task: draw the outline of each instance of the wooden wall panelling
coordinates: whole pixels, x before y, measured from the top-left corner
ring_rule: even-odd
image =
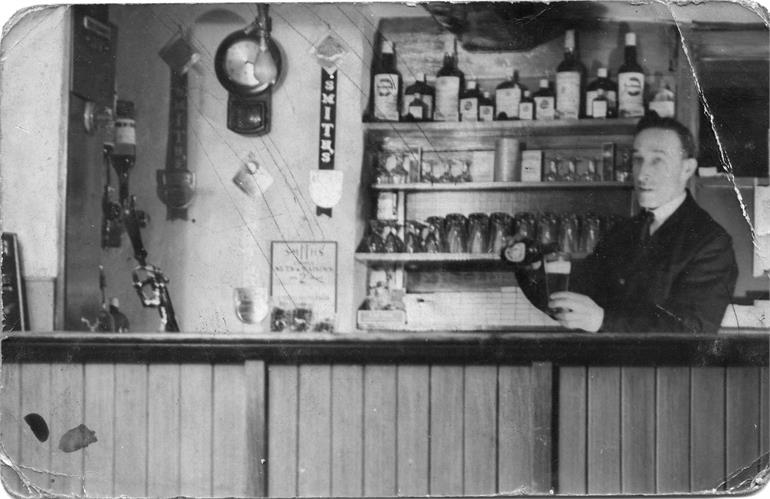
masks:
[[[85,398],[84,403],[85,407],[84,422],[89,428],[96,432],[97,442],[84,449],[84,475],[86,495],[92,497],[108,497],[113,495],[115,443],[115,366],[111,363],[86,363],[84,369]]]
[[[242,364],[214,364],[213,369],[212,472],[212,492],[214,496],[244,496],[246,492],[247,474],[257,470],[248,470],[246,466],[250,461],[249,454],[250,445],[246,440],[247,413],[245,372]],[[247,424],[253,424],[252,420]]]
[[[532,437],[533,441],[532,454],[532,481],[531,485],[533,492],[542,493],[553,493],[553,382],[553,365],[549,362],[534,362],[532,366],[532,396],[531,403],[533,408]]]
[[[299,366],[298,431],[298,455],[297,488],[299,496],[328,496],[331,492],[331,412],[331,366],[310,364]]]
[[[429,494],[430,445],[429,425],[430,417],[429,411],[430,405],[430,367],[422,365],[399,365],[397,384],[397,451],[398,461],[397,473],[398,495],[424,496]]]
[[[690,490],[690,367],[657,367],[657,381],[656,440],[655,444],[656,454],[656,493],[666,493],[685,492]]]
[[[396,417],[396,367],[385,365],[364,365],[364,496],[394,496],[397,490],[396,477],[397,470]]]
[[[654,367],[622,367],[621,372],[621,476],[623,493],[654,493],[656,489],[655,432],[656,414],[656,383]]]
[[[430,491],[432,495],[463,495],[463,442],[464,370],[463,366],[432,365],[431,369],[430,426],[431,430],[430,479]]]
[[[331,368],[332,381],[331,386],[331,495],[337,497],[361,497],[363,493],[363,382],[363,366],[334,364]]]
[[[532,367],[528,365],[512,366],[500,365],[498,375],[498,460],[497,464],[498,492],[502,494],[527,492],[531,491],[532,469],[532,451],[533,447],[532,434],[533,419],[531,401],[533,396],[531,376]]]
[[[79,450],[66,452],[59,448],[60,440],[65,433],[84,422],[84,392],[83,365],[78,363],[53,363],[51,367],[51,418],[48,423],[51,431],[51,471],[56,475],[52,477],[51,490],[55,493],[65,495],[83,494],[83,452]]]
[[[720,485],[725,476],[725,367],[691,367],[691,397],[690,401],[691,429],[690,463],[691,491],[696,492],[716,490],[723,490],[724,487]]]
[[[297,495],[297,442],[298,379],[299,368],[295,365],[268,365],[268,496],[292,497]]]
[[[759,376],[760,372],[758,367],[732,367],[727,367],[726,392],[726,454],[727,488],[734,491],[745,490],[759,471],[758,464],[760,445],[760,398],[759,394],[760,384]]]
[[[213,377],[213,367],[209,364],[189,364],[181,366],[180,381],[180,454],[182,458],[180,464],[180,495],[198,497],[212,494],[212,462],[213,454],[212,441],[213,393],[212,389]],[[195,456],[193,459],[186,456]]]
[[[267,442],[267,424],[266,367],[263,361],[252,360],[244,362],[244,368],[246,395],[246,450],[247,454],[246,471],[246,488],[245,495],[249,497],[263,497],[267,495],[266,484]]]
[[[768,399],[770,398],[770,370],[766,367],[760,367],[760,374],[760,457],[761,455],[759,466],[761,470],[766,469],[770,464],[770,403]]]
[[[497,390],[497,366],[483,365],[470,365],[465,367],[464,424],[464,489],[463,494],[470,495],[493,494],[497,492]]]
[[[2,383],[0,387],[0,447],[13,465],[17,467],[19,463],[22,425],[26,425],[21,412],[21,364],[5,362],[0,370],[0,379]],[[9,492],[19,495],[25,491],[20,475],[20,470],[4,463],[0,469],[3,484]]]
[[[621,489],[620,415],[620,367],[588,367],[588,426],[587,463],[588,469],[587,484],[588,494],[619,493]]]
[[[190,456],[180,456],[181,415],[180,410],[180,374],[181,366],[177,364],[149,364],[148,369],[148,384],[149,388],[148,407],[148,437],[147,472],[148,492],[149,496],[166,497],[180,495],[180,463],[183,458],[189,460]]]
[[[557,441],[558,463],[557,490],[558,494],[566,494],[579,495],[587,493],[587,419],[587,368],[583,366],[561,366],[559,370],[558,401],[558,434]]]
[[[147,364],[115,364],[115,410],[114,443],[115,456],[114,469],[114,495],[147,496],[147,453],[148,449],[147,432],[147,411],[148,391]]]
[[[24,363],[21,368],[22,389],[21,396],[21,411],[22,417],[30,413],[39,414],[47,423],[51,430],[51,365],[44,363]],[[52,447],[59,444],[53,442],[58,437],[52,433],[46,442],[39,442],[27,424],[22,424],[21,437],[20,464],[26,477],[31,485],[44,491],[50,491],[51,485],[49,476],[51,451]]]

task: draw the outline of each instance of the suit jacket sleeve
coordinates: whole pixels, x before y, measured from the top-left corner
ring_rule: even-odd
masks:
[[[674,279],[669,295],[655,304],[645,300],[627,303],[623,307],[605,309],[605,315],[601,330],[616,332],[695,332],[712,333],[717,331],[720,325],[725,311],[732,297],[738,272],[730,236],[722,231],[714,237],[704,243]],[[601,295],[601,289],[594,292]]]

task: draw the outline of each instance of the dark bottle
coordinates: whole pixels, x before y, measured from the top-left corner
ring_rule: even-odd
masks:
[[[427,121],[429,114],[429,109],[427,105],[424,101],[422,95],[418,93],[415,93],[409,97],[412,97],[407,107],[407,113],[405,116],[405,121]]]
[[[607,68],[601,68],[597,69],[597,78],[588,84],[586,92],[586,116],[594,118],[592,109],[593,101],[596,97],[598,90],[603,90],[607,103],[607,109],[606,116],[601,117],[616,117],[617,113],[617,84],[608,78],[608,73]]]
[[[496,120],[510,120],[519,118],[519,107],[525,88],[519,82],[519,76],[518,71],[514,70],[513,75],[496,87],[495,94]]]
[[[604,89],[600,88],[596,91],[595,96],[591,103],[591,116],[596,119],[607,118],[609,109],[609,102],[606,96]]]
[[[644,115],[644,91],[645,81],[643,68],[637,63],[636,40],[636,34],[628,32],[625,36],[625,61],[618,71],[618,114],[622,117],[639,117]]]
[[[454,55],[447,52],[444,56],[443,64],[436,76],[436,80],[434,110],[434,121],[459,121],[459,101],[460,95],[464,87],[464,73],[457,66],[457,60],[456,39],[455,41]]]
[[[566,31],[565,36],[565,49],[564,58],[557,68],[556,79],[556,113],[558,118],[563,119],[577,119],[582,115],[581,108],[581,101],[585,70],[577,55],[575,35],[575,31],[571,29]]]
[[[396,67],[394,48],[392,41],[382,39],[381,53],[372,71],[372,115],[376,121],[399,121],[400,115],[400,102],[402,79]]]
[[[477,87],[477,83],[473,80],[469,80],[467,83],[467,88],[462,94],[460,100],[460,121],[479,121],[479,102],[482,96]]]
[[[542,261],[543,256],[547,254],[559,251],[559,243],[556,241],[544,244],[528,238],[523,238],[508,244],[503,250],[502,258],[514,264],[523,266],[530,265],[536,262]]]
[[[130,101],[118,100],[116,104],[116,115],[115,124],[114,147],[112,151],[112,165],[118,176],[119,182],[119,198],[122,204],[128,199],[128,176],[136,161],[136,145],[135,112],[134,103]]]
[[[494,102],[492,101],[490,92],[484,91],[479,101],[479,121],[493,121],[495,115],[494,106]]]
[[[530,91],[525,89],[520,103],[519,104],[519,120],[534,120],[534,101],[531,95]]]
[[[544,78],[540,80],[539,89],[533,96],[534,102],[534,120],[553,120],[555,117],[555,95],[550,86],[548,79]]]
[[[404,107],[403,114],[405,117],[408,113],[408,108],[415,95],[419,93],[421,101],[427,106],[427,111],[422,120],[432,120],[435,91],[433,87],[427,83],[425,73],[418,73],[416,81],[405,89],[403,101]]]

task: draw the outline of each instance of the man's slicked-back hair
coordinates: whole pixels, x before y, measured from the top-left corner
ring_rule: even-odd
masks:
[[[675,132],[679,138],[682,148],[683,156],[685,159],[695,157],[696,152],[694,139],[692,134],[688,128],[674,118],[666,117],[661,117],[653,111],[647,114],[638,121],[634,135],[637,135],[644,130],[649,129],[660,129],[669,130]]]

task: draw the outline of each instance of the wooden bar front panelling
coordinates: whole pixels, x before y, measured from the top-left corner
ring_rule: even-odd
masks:
[[[692,367],[691,372],[691,429],[690,465],[691,473],[691,492],[722,490],[721,484],[726,474],[725,449],[725,375],[726,369],[721,367]]]
[[[621,476],[623,493],[649,493],[656,491],[655,428],[656,419],[655,392],[656,383],[654,367],[622,367],[621,372]]]
[[[621,489],[621,451],[620,447],[621,435],[621,408],[620,389],[621,384],[620,367],[589,367],[588,371],[587,438],[587,489],[589,494],[597,494],[618,493]]]
[[[115,366],[111,363],[87,363],[84,368],[85,402],[85,410],[84,423],[96,433],[98,444],[93,444],[83,450],[85,460],[84,471],[86,495],[94,497],[107,497],[113,495],[114,459],[115,392]]]
[[[398,372],[397,450],[398,462],[397,473],[398,495],[424,496],[429,494],[430,438],[429,416],[430,412],[430,366],[398,365]]]
[[[501,365],[498,369],[498,397],[497,488],[499,493],[525,493],[531,491],[532,471],[532,401],[531,366],[509,366]]]
[[[181,457],[180,453],[181,431],[180,423],[181,419],[180,406],[180,373],[181,367],[177,364],[148,365],[148,375],[149,393],[153,395],[148,398],[148,440],[150,448],[148,452],[148,495],[156,497],[169,497],[178,495],[181,481],[180,470]]]
[[[298,442],[297,438],[298,418],[298,365],[269,365],[268,371],[268,496],[292,497],[297,495],[297,462]]]
[[[567,366],[559,368],[558,404],[558,436],[557,440],[558,462],[557,490],[561,493],[578,495],[587,493],[587,467],[586,463],[587,451],[587,368],[583,366]]]
[[[331,389],[332,393],[331,412],[331,495],[337,497],[359,497],[363,495],[363,389],[363,365],[331,365]]]
[[[181,366],[180,383],[180,477],[180,494],[187,496],[206,494],[212,494],[212,472],[213,444],[212,440],[213,410],[213,367],[209,364],[191,364]],[[186,456],[196,456],[195,459],[183,458]]]
[[[464,399],[463,403],[464,409],[464,494],[469,495],[493,494],[497,492],[496,475],[496,466],[491,465],[497,462],[497,416],[498,412],[497,401],[497,366],[479,366],[473,365],[465,367]]]
[[[21,415],[36,413],[49,423],[49,431],[51,427],[51,365],[43,363],[26,363],[21,366]],[[34,435],[28,425],[22,423],[20,457],[20,462],[26,477],[31,485],[46,491],[50,490],[54,477],[49,474],[52,447],[58,444],[52,444],[56,438],[55,434],[50,435],[46,442],[40,442]]]
[[[113,428],[114,462],[114,472],[113,495],[147,496],[147,479],[148,427],[147,412],[148,390],[147,365],[117,364],[115,368],[115,424]]]
[[[458,366],[433,365],[431,369],[431,407],[430,416],[431,442],[430,493],[434,495],[462,495],[464,477],[463,436],[464,390],[464,367]]]
[[[213,420],[211,429],[212,451],[212,494],[217,497],[243,496],[246,494],[247,474],[258,471],[247,469],[247,465],[251,460],[249,454],[250,445],[246,440],[246,428],[248,417],[246,413],[247,404],[245,371],[242,364],[213,364]]]
[[[656,491],[662,494],[686,491],[690,490],[690,395],[690,367],[659,367],[657,373],[656,444]]]
[[[728,490],[738,490],[749,485],[759,471],[758,462],[760,447],[760,433],[759,429],[760,417],[760,388],[759,375],[760,371],[758,367],[732,367],[727,369],[726,390],[726,467],[727,475],[726,486]]]
[[[297,487],[299,496],[328,496],[331,492],[331,417],[332,413],[331,398],[331,365],[305,365],[299,367],[298,454],[298,466]]]
[[[364,494],[368,496],[392,496],[396,494],[397,488],[396,478],[397,472],[396,416],[397,412],[396,375],[396,367],[384,365],[365,365],[364,370],[364,470]]]
[[[20,462],[19,455],[21,439],[20,434],[24,422],[21,412],[21,364],[12,363],[3,365],[0,371],[0,379],[2,383],[0,390],[0,437],[4,451],[14,467],[4,462],[0,470],[2,477],[2,482],[8,491],[15,494],[20,494],[24,491],[20,475],[21,471],[17,467]]]
[[[51,456],[51,470],[54,475],[51,485],[51,491],[56,494],[71,495],[83,494],[83,454],[79,452],[65,452],[60,449],[59,442],[63,435],[83,423],[84,415],[84,399],[83,368],[82,364],[55,363],[51,365],[51,407],[49,425],[52,449]]]

